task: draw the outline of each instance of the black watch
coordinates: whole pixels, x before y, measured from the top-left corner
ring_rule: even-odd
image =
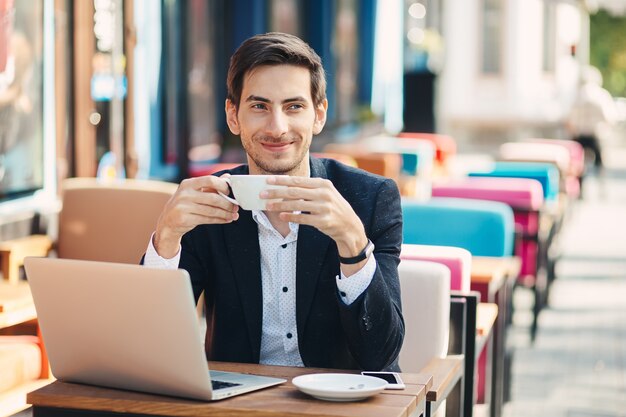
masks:
[[[373,243],[368,239],[367,245],[365,247],[359,254],[353,257],[347,257],[349,258],[339,256],[340,263],[345,264],[356,264],[368,258],[375,248]]]

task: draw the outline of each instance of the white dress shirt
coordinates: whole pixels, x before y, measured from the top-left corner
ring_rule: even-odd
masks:
[[[292,366],[304,366],[299,351],[296,318],[296,266],[297,240],[299,225],[295,223],[289,223],[290,233],[285,237],[276,231],[262,211],[252,210],[252,217],[258,225],[263,299],[263,312],[260,363],[265,364]],[[376,269],[376,262],[374,256],[370,256],[364,267],[347,279],[341,272],[336,278],[337,288],[343,302],[348,305],[358,298],[370,284]],[[169,259],[160,257],[154,248],[151,237],[144,259],[144,265],[148,267],[167,269],[178,269],[180,257],[180,249],[174,257]]]

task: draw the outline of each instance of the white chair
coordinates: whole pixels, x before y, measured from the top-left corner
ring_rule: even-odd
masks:
[[[403,346],[399,358],[400,367],[405,372],[419,373],[432,358],[443,358],[447,355],[448,349],[450,313],[450,270],[443,265],[431,262],[412,260],[402,260],[399,267],[399,272],[402,296],[402,305],[405,322],[405,336]]]
[[[402,299],[403,316],[405,321],[405,337],[399,357],[399,364],[403,372],[417,373],[422,372],[435,358],[446,358],[448,350],[450,314],[450,270],[445,266],[438,263],[415,260],[402,260],[399,267],[399,271]],[[437,410],[437,416],[445,414],[445,398],[435,403],[427,402],[428,415],[433,411]]]

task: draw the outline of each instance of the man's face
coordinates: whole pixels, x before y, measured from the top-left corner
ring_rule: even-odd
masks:
[[[240,136],[244,148],[247,154],[251,174],[275,174],[306,175],[308,171],[308,153],[313,135],[319,133],[323,128],[326,118],[327,100],[315,108],[311,95],[311,83],[309,69],[292,65],[259,66],[245,75],[238,110],[228,99],[226,103],[227,122],[232,133]]]

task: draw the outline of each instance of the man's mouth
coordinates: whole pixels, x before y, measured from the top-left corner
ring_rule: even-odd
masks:
[[[277,143],[269,142],[263,142],[260,144],[264,147],[263,148],[272,152],[279,152],[287,150],[289,146],[293,144],[293,142],[281,142]]]

